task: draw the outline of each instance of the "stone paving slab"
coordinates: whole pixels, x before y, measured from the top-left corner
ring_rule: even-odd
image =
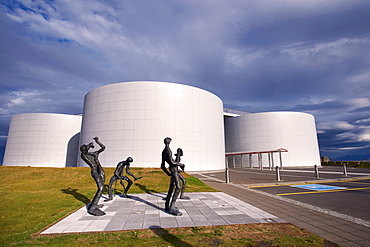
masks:
[[[182,216],[174,216],[164,212],[164,199],[166,195],[162,193],[144,194],[131,194],[132,198],[123,198],[118,195],[115,196],[112,201],[104,202],[106,198],[102,197],[100,203],[105,205],[102,209],[107,214],[103,216],[92,216],[87,213],[86,206],[80,209],[42,232],[41,234],[77,233],[86,232],[132,230],[158,228],[193,227],[219,225],[262,223],[287,223],[287,222],[267,212],[222,192],[198,192],[196,193],[185,193],[192,199],[188,200],[177,200],[176,205],[183,214]]]

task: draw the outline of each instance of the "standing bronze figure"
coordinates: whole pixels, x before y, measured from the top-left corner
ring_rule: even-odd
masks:
[[[132,181],[128,176],[124,176],[123,173],[124,168],[126,167],[126,173],[135,179],[133,180],[135,181],[143,177],[137,177],[130,172],[130,163],[134,162],[132,157],[128,157],[125,161],[122,161],[117,164],[116,169],[113,176],[110,178],[109,187],[109,198],[104,201],[109,201],[113,199],[112,192],[112,185],[116,180],[120,180],[120,184],[123,186],[124,190],[122,197],[129,198],[131,198],[131,196],[127,195],[127,193],[131,186],[133,182]],[[125,188],[123,181],[123,180],[127,181],[128,184]]]
[[[184,195],[184,193],[186,186],[186,180],[181,173],[182,172],[184,172],[184,167],[186,166],[184,166],[180,168],[182,169],[180,170],[179,171],[179,178],[181,182],[181,187],[180,196],[179,198],[183,200],[190,200],[190,197]],[[181,156],[183,156],[183,150],[180,148],[178,148],[176,154],[175,153],[176,159],[175,157],[175,162],[180,162],[181,160]]]
[[[88,206],[88,213],[92,215],[99,216],[105,215],[105,213],[99,209],[102,205],[98,205],[99,200],[102,195],[104,188],[105,176],[104,171],[102,167],[98,158],[99,154],[105,150],[105,146],[100,142],[98,137],[94,137],[95,142],[100,146],[100,149],[94,152],[88,152],[90,148],[94,148],[94,143],[92,142],[86,145],[84,144],[80,147],[81,155],[81,159],[85,161],[89,165],[91,169],[91,174],[95,181],[97,185],[98,189],[92,201]]]
[[[169,189],[167,195],[165,205],[165,211],[173,215],[180,216],[183,214],[175,207],[175,203],[180,193],[181,188],[180,183],[180,178],[178,168],[179,165],[182,169],[184,169],[184,165],[180,163],[175,161],[172,156],[172,152],[169,146],[170,143],[172,139],[168,137],[167,136],[164,140],[165,147],[163,151],[162,152],[162,158],[161,169],[169,176],[171,176]],[[169,165],[168,171],[165,165],[166,161]]]

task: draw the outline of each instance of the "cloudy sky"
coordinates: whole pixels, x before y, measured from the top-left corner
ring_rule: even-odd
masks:
[[[41,112],[74,114],[82,112],[83,98],[90,90],[108,84],[125,81],[150,80],[175,82],[203,88],[219,96],[227,107],[251,112],[272,111],[300,111],[313,114],[316,118],[321,155],[327,155],[333,158],[350,154],[370,154],[370,1],[352,0],[319,1],[275,0],[227,0],[223,1],[213,0],[192,1],[146,0],[25,0],[19,1],[1,0],[0,8],[0,162],[5,144],[11,116],[16,114]]]

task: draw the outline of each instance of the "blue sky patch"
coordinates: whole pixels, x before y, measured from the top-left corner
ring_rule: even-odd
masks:
[[[332,186],[317,184],[308,184],[306,185],[292,185],[289,187],[294,187],[306,189],[311,190],[319,191],[332,190],[347,189],[349,188],[336,186]]]
[[[370,53],[363,51],[370,50],[370,1],[319,1],[281,1],[267,0],[260,4],[250,1],[226,1],[216,5],[211,1],[159,1],[149,1],[94,0],[86,1],[24,0],[1,0],[0,5],[0,52],[1,56],[0,77],[0,136],[7,136],[11,117],[18,114],[44,112],[74,114],[83,112],[83,97],[92,89],[113,83],[129,81],[155,81],[174,82],[204,89],[220,97],[225,107],[254,113],[276,111],[314,112],[321,156],[327,156],[333,160],[365,160],[370,157],[368,131],[370,111],[369,81]],[[0,138],[0,165],[5,150],[6,138]],[[12,96],[13,91],[25,92],[27,96]],[[53,103],[47,104],[41,99],[50,99]]]

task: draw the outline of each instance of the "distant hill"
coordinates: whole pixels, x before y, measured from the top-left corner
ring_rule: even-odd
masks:
[[[370,154],[365,154],[363,155],[347,155],[335,158],[330,158],[330,160],[337,161],[361,161],[370,160]]]

